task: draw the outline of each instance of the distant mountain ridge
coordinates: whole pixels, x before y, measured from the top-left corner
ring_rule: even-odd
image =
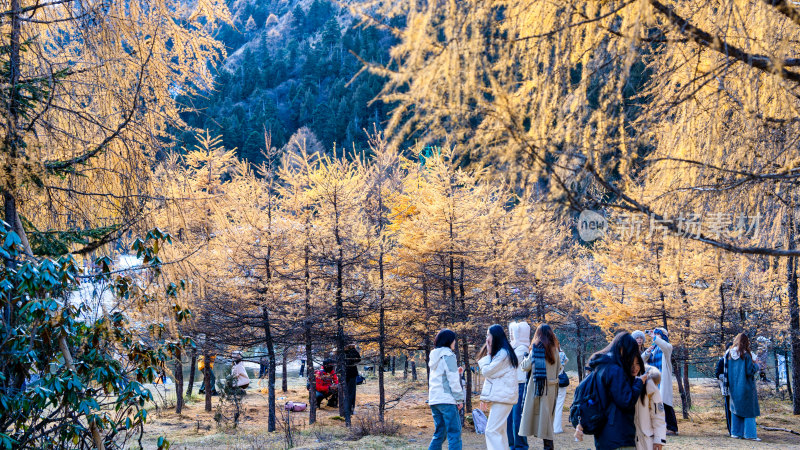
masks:
[[[380,102],[367,105],[380,91],[384,82],[374,75],[363,73],[347,86],[362,65],[349,51],[368,61],[387,64],[393,39],[388,33],[372,28],[356,27],[357,22],[345,8],[327,0],[234,0],[229,3],[235,27],[224,27],[218,36],[227,46],[229,56],[219,69],[214,90],[204,95],[180,99],[193,110],[182,115],[190,126],[221,134],[226,148],[237,148],[239,156],[255,163],[261,162],[265,130],[272,136],[272,145],[281,148],[300,127],[308,127],[326,147],[364,148],[367,141],[363,131],[386,121],[387,107]],[[188,147],[194,144],[194,137],[190,130],[183,130],[178,136],[179,143]]]

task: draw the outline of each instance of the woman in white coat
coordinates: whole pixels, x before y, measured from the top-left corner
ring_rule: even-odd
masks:
[[[507,419],[518,399],[517,369],[518,360],[513,349],[510,344],[502,326],[495,324],[488,329],[485,347],[481,353],[486,354],[477,361],[481,372],[485,379],[480,398],[482,403],[487,402],[491,404],[485,432],[486,445],[488,450],[506,450],[510,448],[506,431]]]
[[[653,338],[653,345],[642,354],[642,358],[644,362],[658,369],[661,373],[661,381],[659,388],[662,399],[665,413],[667,431],[678,434],[678,427],[673,405],[673,381],[671,356],[673,351],[673,346],[669,343],[668,332],[663,328],[658,328],[654,330],[648,330],[647,334]]]
[[[563,415],[563,408],[565,401],[568,388],[559,386],[557,397],[553,423],[554,434],[558,434],[563,433],[563,427],[562,423]],[[568,361],[566,354],[559,348],[559,357],[561,368],[561,372],[565,372],[565,367]]]

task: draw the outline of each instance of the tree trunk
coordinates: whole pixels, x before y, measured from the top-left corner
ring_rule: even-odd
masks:
[[[722,281],[719,286],[720,304],[719,328],[720,330],[720,352],[722,355],[726,351],[725,332],[724,321],[726,310],[726,306],[724,292],[724,284]]]
[[[383,249],[381,249],[378,260],[380,285],[379,292],[379,357],[382,361],[385,356],[386,329],[385,324],[385,304],[384,306],[385,294],[384,263],[384,256]],[[380,423],[384,423],[385,407],[385,394],[384,375],[382,371],[379,371],[379,402],[378,419]],[[394,361],[393,363],[393,376],[394,374]]]
[[[470,371],[470,359],[467,338],[462,332],[463,338],[462,336],[463,367],[467,374],[466,379],[465,394],[465,408],[461,411],[468,412],[466,411],[472,412],[472,381],[469,375]]]
[[[688,419],[688,406],[687,402],[686,393],[684,386],[683,378],[677,361],[674,357],[672,360],[672,368],[673,374],[678,384],[679,391],[681,399],[682,409],[682,414],[684,419]]]
[[[396,375],[396,357],[397,356],[393,355],[391,357],[391,371],[392,377],[395,377]]]
[[[21,64],[21,57],[20,53],[22,44],[20,4],[20,0],[10,0],[10,25],[9,40],[7,46],[9,53],[8,66],[9,76],[8,80],[9,91],[6,103],[7,107],[6,114],[7,128],[4,143],[4,150],[6,154],[3,192],[5,221],[19,237],[28,256],[33,257],[32,251],[25,232],[21,224],[14,192],[16,188],[16,170],[15,165],[20,156],[24,156],[23,151],[24,146],[19,131],[20,104],[19,87]]]
[[[689,379],[689,367],[688,363],[689,359],[689,348],[681,344],[680,349],[683,361],[683,378],[684,394],[686,401],[686,410],[684,413],[684,418],[688,418],[688,409],[692,408],[691,389]],[[688,298],[682,282],[680,275],[678,281],[680,285],[680,290],[679,290],[686,312],[689,309]],[[687,336],[691,329],[691,321],[688,314],[685,319],[684,324]]]
[[[195,376],[197,356],[197,351],[195,347],[191,351],[191,355],[189,373],[189,378],[186,393],[187,396],[191,397],[193,390],[193,385],[195,381]]]
[[[422,280],[423,312],[425,322],[424,343],[423,341],[425,355],[426,377],[428,381],[430,376],[429,359],[431,348],[430,336],[428,324],[429,320],[428,295],[427,283],[423,272]],[[415,377],[413,381],[417,381]]]
[[[778,351],[777,346],[773,346],[773,353],[775,361],[775,390],[776,394],[779,393],[780,389],[779,368],[778,359]]]
[[[794,377],[791,374],[792,370],[789,369],[788,365],[789,357],[788,352],[785,352],[786,369],[787,383],[787,391],[790,398],[794,403],[794,396],[793,381]]]
[[[409,359],[408,354],[404,357],[403,372],[403,379],[404,381],[408,379],[409,363]]]
[[[205,405],[205,411],[211,412],[212,408],[212,390],[215,387],[211,385],[211,369],[210,352],[207,346],[204,350],[204,366],[203,370],[204,376]]]
[[[792,360],[792,380],[793,384],[792,389],[794,393],[800,392],[800,305],[798,305],[798,296],[797,261],[797,257],[787,257],[787,295],[789,304],[790,316],[790,329]],[[792,209],[787,213],[788,219],[788,250],[796,250],[796,232]],[[800,414],[800,394],[793,396],[793,414],[797,415]]]
[[[412,378],[412,382],[414,382],[418,381],[417,369],[416,365],[416,361],[412,359],[410,365],[411,363],[411,370]]]
[[[268,310],[263,307],[262,314],[263,326],[265,334],[265,343],[267,347],[268,359],[269,363],[268,370],[268,432],[272,432],[276,430],[276,419],[275,414],[276,396],[275,392],[276,374],[276,358],[273,338],[271,332],[270,319]]]
[[[683,350],[686,352],[685,358],[683,365],[683,371],[684,387],[687,401],[687,405],[690,410],[692,407],[691,387],[690,383],[689,374],[688,353],[688,349]]]
[[[378,373],[379,403],[378,418],[379,422],[384,423],[385,405],[385,394],[384,373],[381,369]],[[381,305],[380,309],[379,326],[380,331],[379,346],[379,352],[378,357],[380,361],[383,361],[385,357],[385,345],[383,337],[385,332],[384,325],[384,309]]]
[[[348,398],[345,388],[347,381],[345,353],[344,311],[343,284],[344,256],[337,225],[335,233],[338,249],[338,258],[336,262],[336,316],[337,328],[336,339],[337,361],[337,371],[340,383],[338,388],[339,402],[339,415],[345,418],[345,424],[348,429],[351,425],[351,418]]]
[[[176,407],[175,412],[180,415],[182,413],[182,409],[184,405],[183,382],[183,366],[181,358],[181,351],[179,347],[176,351],[176,357],[174,369],[175,382],[176,400]]]
[[[310,298],[310,280],[309,257],[310,250],[307,244],[304,250],[304,279],[305,283],[304,296],[305,307],[304,328],[305,349],[306,363],[306,373],[308,381],[309,401],[309,425],[313,425],[316,421],[316,399],[315,374],[313,360],[312,333],[312,324]]]
[[[284,393],[288,392],[288,383],[287,362],[288,346],[284,346],[282,356],[282,392]]]

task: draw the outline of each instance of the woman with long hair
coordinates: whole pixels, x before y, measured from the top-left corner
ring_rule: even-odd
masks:
[[[554,449],[554,437],[553,416],[562,412],[556,410],[556,404],[558,393],[558,375],[562,369],[559,356],[559,342],[551,327],[546,324],[541,324],[536,330],[531,344],[529,354],[521,363],[522,369],[531,373],[526,392],[519,435],[543,439],[544,449]]]
[[[725,354],[724,369],[724,378],[730,398],[731,424],[731,437],[759,441],[755,419],[760,413],[755,378],[760,369],[753,360],[749,338],[744,333],[740,333],[734,340],[733,345]]]
[[[646,373],[638,377],[634,375],[634,368],[639,374],[644,365],[636,340],[628,332],[619,332],[606,347],[592,355],[588,364],[588,368],[596,378],[599,399],[604,408],[608,411],[608,418],[603,428],[594,435],[595,447],[599,450],[609,450],[636,446],[635,405],[648,378]],[[581,430],[577,429],[576,436],[581,436]]]
[[[457,340],[455,332],[448,329],[443,329],[437,335],[434,343],[436,348],[430,353],[429,362],[429,397],[428,402],[431,409],[434,421],[434,433],[428,450],[440,450],[446,438],[448,442],[448,448],[452,450],[462,448],[461,432],[461,422],[458,410],[462,409],[465,393],[461,383],[461,375],[463,368],[457,367],[456,356],[454,352]]]
[[[507,419],[518,399],[517,374],[518,360],[502,326],[495,324],[488,328],[485,346],[486,355],[479,359],[478,364],[485,379],[480,399],[491,404],[485,432],[486,445],[488,450],[505,450],[509,449],[508,437],[505,430]]]

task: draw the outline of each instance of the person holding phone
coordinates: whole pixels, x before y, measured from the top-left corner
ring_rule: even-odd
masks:
[[[669,341],[667,329],[661,328],[657,328],[653,330],[647,330],[646,333],[652,340],[652,345],[641,355],[644,362],[657,368],[661,373],[661,381],[659,387],[664,407],[668,434],[678,435],[678,426],[673,404],[673,380],[671,355],[673,351],[673,346]]]
[[[434,423],[434,433],[428,450],[440,450],[446,438],[448,442],[448,448],[452,450],[458,450],[462,448],[460,410],[463,406],[465,395],[461,382],[462,367],[458,367],[455,352],[457,339],[454,331],[447,329],[442,329],[437,335],[434,343],[436,348],[430,353],[429,362],[429,395],[428,402],[432,412]]]
[[[480,398],[482,405],[485,401],[491,405],[486,426],[485,435],[487,450],[509,450],[508,436],[506,432],[507,419],[519,397],[517,378],[517,369],[519,362],[502,326],[495,324],[488,328],[485,346],[486,354],[478,362],[481,373],[485,378]]]

